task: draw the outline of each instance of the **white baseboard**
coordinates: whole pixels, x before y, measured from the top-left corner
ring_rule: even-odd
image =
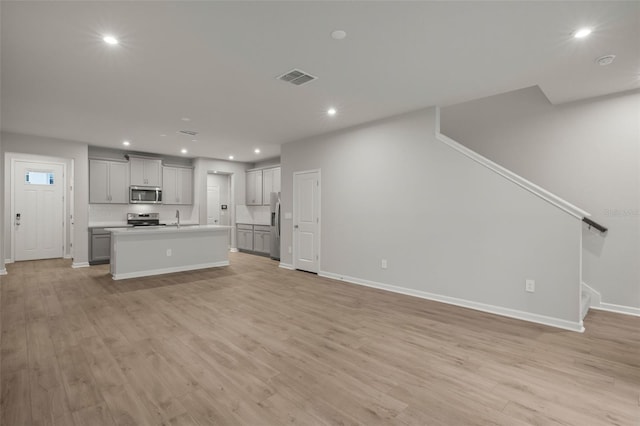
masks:
[[[132,278],[165,274],[210,268],[224,266],[229,266],[229,261],[221,261],[219,262],[213,262],[209,263],[174,267],[151,270],[117,274],[112,275],[113,280],[118,280]]]
[[[240,251],[236,248],[232,248],[234,247],[230,248],[230,252],[235,252],[233,253]]]
[[[71,259],[74,257],[70,254],[66,254],[62,257],[65,259]]]
[[[635,316],[640,316],[640,308],[614,304],[610,303],[602,302],[602,298],[600,293],[585,283],[583,281],[582,285],[582,289],[590,293],[591,295],[591,301],[590,308],[593,309],[616,313]]]
[[[627,306],[613,304],[607,303],[601,303],[598,305],[592,305],[591,308],[593,309],[605,311],[622,314],[634,316],[640,316],[640,308],[631,307]]]
[[[73,262],[72,264],[72,268],[76,269],[77,268],[81,268],[88,267],[90,266],[88,262]]]
[[[507,317],[536,323],[577,332],[584,332],[583,322],[581,320],[574,322],[522,311],[472,301],[410,289],[366,280],[323,271],[317,275],[351,283],[421,298],[449,304]]]
[[[295,270],[294,269],[293,265],[280,262],[279,265],[280,268],[291,270]]]
[[[0,269],[0,275],[7,275],[7,270],[5,268],[1,268],[3,269]]]
[[[590,307],[594,307],[600,305],[601,303],[601,294],[597,291],[588,285],[586,283],[582,282],[582,290],[588,292],[591,296],[591,300]]]
[[[8,264],[14,263],[13,259],[5,259],[5,265]]]

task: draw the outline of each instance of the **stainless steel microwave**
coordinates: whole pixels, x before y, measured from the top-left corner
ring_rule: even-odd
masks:
[[[162,188],[158,187],[132,186],[130,186],[129,197],[129,202],[132,203],[158,204],[162,204]]]

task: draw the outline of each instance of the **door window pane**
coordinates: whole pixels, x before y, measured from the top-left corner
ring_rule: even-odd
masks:
[[[33,171],[27,171],[25,177],[25,183],[29,184],[44,185],[54,185],[54,173]]]

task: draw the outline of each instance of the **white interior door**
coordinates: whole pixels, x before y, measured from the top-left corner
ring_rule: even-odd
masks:
[[[319,269],[319,251],[320,243],[319,239],[320,217],[320,171],[312,171],[310,172],[302,172],[294,174],[294,200],[293,216],[294,230],[293,234],[294,242],[294,268],[302,270],[317,273]]]
[[[220,224],[220,187],[217,185],[213,186],[207,186],[207,224],[211,224],[216,225]]]
[[[14,170],[13,183],[14,194],[13,223],[15,250],[14,257],[15,261],[42,259],[63,257],[64,245],[64,186],[63,165],[57,164],[34,162],[16,161]]]

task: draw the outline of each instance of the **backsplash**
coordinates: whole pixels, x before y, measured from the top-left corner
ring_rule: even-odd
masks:
[[[172,223],[176,221],[176,210],[180,211],[181,222],[185,223],[189,222],[198,223],[197,211],[194,215],[194,209],[192,205],[164,205],[142,204],[89,204],[89,225],[95,224],[119,222],[126,223],[126,217],[127,213],[147,213],[156,212],[160,214],[160,223]]]
[[[260,224],[265,225],[270,225],[270,206],[258,206],[236,205],[236,223]]]
[[[142,204],[89,204],[89,226],[99,226],[102,224],[126,223],[126,217],[127,213],[147,213],[156,212],[160,214],[160,223],[174,223],[176,210],[180,210],[181,223],[198,223],[198,213],[192,205],[164,205]],[[244,223],[270,225],[270,206],[256,206],[236,205],[236,223]]]

